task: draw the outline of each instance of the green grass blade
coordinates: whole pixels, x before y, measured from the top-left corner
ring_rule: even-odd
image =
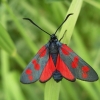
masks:
[[[0,23],[0,47],[4,49],[9,55],[14,57],[17,62],[22,66],[23,69],[26,65],[22,58],[16,53],[16,50],[13,42],[8,34],[9,34]]]
[[[16,50],[14,44],[9,35],[9,34],[1,24],[0,25],[0,46],[4,48],[6,51],[7,52],[9,52],[7,53],[13,56],[16,52]]]
[[[37,48],[34,42],[33,44],[32,41],[27,35],[24,28],[22,27],[18,20],[16,16],[14,15],[12,10],[6,2],[4,2],[5,6],[6,6],[7,10],[15,23],[15,24],[20,32],[20,33],[29,47],[30,49],[33,53],[37,51]],[[23,19],[22,18],[22,20],[23,20]],[[34,48],[33,49],[33,47],[34,47]]]
[[[46,83],[45,90],[45,92],[44,95],[45,93],[44,100],[58,100],[59,96],[60,88],[60,83],[57,83],[52,79]]]
[[[8,91],[8,85],[6,81],[6,78],[9,72],[9,57],[7,53],[3,50],[0,50],[1,52],[1,59],[2,57],[1,61],[1,65],[0,63],[1,70],[0,68],[1,72],[2,73],[0,73],[3,80],[2,79],[3,92],[5,94],[5,98],[6,100],[10,100],[10,95]]]
[[[86,2],[90,4],[99,9],[100,9],[100,1],[92,0],[83,0]]]
[[[70,13],[74,13],[74,15],[73,15],[66,21],[62,27],[61,31],[59,35],[60,39],[61,37],[61,36],[64,32],[66,29],[68,34],[65,36],[67,36],[66,41],[67,39],[66,43],[68,43],[71,37],[74,27],[78,17],[80,9],[81,9],[82,4],[83,0],[78,1],[80,0],[73,0],[69,8],[67,15]],[[45,92],[44,96],[45,94],[44,98],[45,96],[45,100],[58,100],[59,96],[59,92],[61,91],[57,91],[57,89],[60,90],[57,88],[60,88],[60,83],[55,83],[55,85],[53,85],[54,83],[54,81],[50,80],[50,81],[46,83]],[[78,6],[77,4],[78,2]]]
[[[65,31],[66,29],[67,31],[65,35],[63,40],[62,41],[68,44],[69,44],[71,36],[72,36],[72,33],[75,26],[76,22],[78,18],[79,12],[80,12],[83,0],[73,0],[67,13],[66,16],[71,13],[73,13],[73,16],[72,14],[64,24],[60,32],[59,37],[60,38],[61,38]]]

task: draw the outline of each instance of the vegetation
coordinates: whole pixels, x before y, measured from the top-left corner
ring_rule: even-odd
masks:
[[[42,46],[48,42],[49,38],[49,36],[30,23],[29,21],[23,20],[23,18],[28,18],[32,19],[35,23],[48,32],[52,34],[54,32],[64,19],[69,13],[73,13],[73,15],[69,17],[69,18],[62,27],[57,34],[58,38],[61,38],[65,30],[67,30],[67,31],[64,37],[61,42],[68,44],[71,48],[87,62],[91,65],[98,74],[99,77],[100,75],[100,21],[100,0],[41,0],[41,2],[38,0],[1,0],[0,3],[0,100],[99,100],[100,98],[100,80],[99,80],[95,82],[87,82],[79,80],[76,80],[76,82],[71,82],[67,80],[63,79],[61,82],[57,83],[52,79],[45,83],[41,83],[38,81],[32,84],[24,84],[20,83],[20,76],[22,72],[26,66],[31,60],[32,58]]]

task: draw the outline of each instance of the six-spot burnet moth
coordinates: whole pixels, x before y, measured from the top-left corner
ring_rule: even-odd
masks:
[[[62,78],[64,78],[70,81],[76,81],[74,80],[79,79],[84,81],[88,81],[90,82],[98,80],[98,76],[97,74],[92,67],[88,64],[80,57],[70,48],[67,45],[60,42],[61,40],[64,36],[59,40],[57,39],[56,34],[58,30],[68,18],[73,13],[69,14],[68,14],[64,21],[61,24],[57,29],[54,34],[50,34],[41,28],[30,19],[28,18],[23,18],[27,20],[28,20],[36,26],[41,30],[51,36],[49,42],[42,47],[31,61],[27,66],[25,70],[23,72],[20,80],[22,83],[26,83],[26,84],[34,82],[38,80],[41,82],[45,82],[49,80],[52,76],[56,82],[58,82],[62,80]]]

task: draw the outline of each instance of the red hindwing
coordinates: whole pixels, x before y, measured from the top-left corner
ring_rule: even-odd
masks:
[[[69,80],[74,81],[75,81],[75,79],[73,75],[69,69],[62,60],[58,54],[57,60],[56,69],[60,72],[63,77]]]
[[[43,82],[44,82],[51,78],[52,74],[55,70],[56,69],[53,62],[51,55],[50,55],[47,63],[44,68],[42,73],[40,77],[40,81]]]

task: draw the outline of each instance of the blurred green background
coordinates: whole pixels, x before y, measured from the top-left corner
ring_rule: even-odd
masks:
[[[48,35],[44,33],[36,27],[32,25],[29,21],[24,20],[22,19],[26,17],[31,19],[36,23],[42,28],[48,32],[51,33],[55,32],[56,29],[64,19],[66,15],[72,1],[73,0],[19,0],[1,0],[0,3],[0,100],[44,100],[45,83],[43,84],[39,82],[38,81],[32,84],[28,84],[28,85],[20,83],[20,76],[22,72],[26,66],[30,61],[32,58],[41,47],[48,42],[49,38],[49,36]],[[73,32],[69,45],[71,48],[87,62],[93,67],[98,74],[99,77],[100,75],[100,0],[84,0],[75,26]],[[60,85],[60,89],[59,98],[58,100],[99,100],[100,98],[100,80],[99,80],[95,82],[83,82],[85,81],[76,80],[76,82],[71,82],[64,79],[63,79]],[[62,42],[67,43],[66,37],[63,38],[66,38],[62,40]],[[59,32],[58,31],[57,36],[59,36]]]

